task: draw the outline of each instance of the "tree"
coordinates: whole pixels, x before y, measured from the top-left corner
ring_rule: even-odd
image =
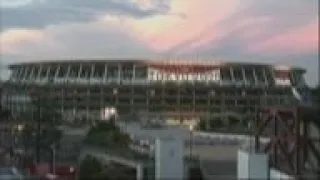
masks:
[[[0,107],[0,120],[4,120],[7,119],[11,117],[11,112],[8,110],[1,107],[1,104]]]
[[[79,178],[80,180],[97,179],[97,178],[102,179],[102,177],[99,178],[99,176],[97,177],[98,174],[101,173],[101,172],[103,168],[102,164],[95,158],[90,156],[87,156],[82,162],[80,165],[80,169]]]
[[[118,127],[111,121],[99,121],[96,125],[91,128],[85,140],[86,144],[102,146],[126,148],[129,145],[130,141],[130,137],[126,134],[122,133]]]
[[[100,163],[99,160],[93,157],[89,156],[87,156],[82,162],[80,165],[80,169],[79,178],[81,180],[93,179],[110,180],[131,180],[136,179],[136,172],[135,168],[128,167],[119,165],[117,164],[111,163],[105,166]]]

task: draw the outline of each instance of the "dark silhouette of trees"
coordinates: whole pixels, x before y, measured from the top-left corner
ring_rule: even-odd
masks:
[[[127,148],[130,142],[130,137],[126,134],[121,132],[119,128],[115,125],[114,121],[97,121],[96,125],[91,128],[85,140],[85,143],[91,145],[103,146],[107,147],[120,148]]]
[[[80,169],[79,178],[80,180],[97,179],[106,179],[99,175],[100,174],[103,168],[102,164],[96,159],[94,157],[88,156],[82,161],[82,162],[80,165]]]

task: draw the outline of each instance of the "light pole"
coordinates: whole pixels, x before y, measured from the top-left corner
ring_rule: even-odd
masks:
[[[192,150],[193,140],[192,142],[193,138],[193,131],[194,127],[195,126],[191,125],[189,127],[189,154],[191,159],[192,155]]]
[[[56,161],[56,146],[54,142],[52,146],[51,145],[52,153],[52,174],[55,175]]]
[[[17,130],[18,136],[17,134],[19,143],[20,144],[24,146],[24,151],[26,148],[24,145],[23,139],[22,139],[24,135],[23,133],[24,129],[24,125],[20,124],[17,125]]]

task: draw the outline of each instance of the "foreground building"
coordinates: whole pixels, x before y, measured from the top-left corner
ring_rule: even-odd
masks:
[[[238,63],[227,63],[188,61],[161,61],[129,60],[77,60],[69,61],[36,62],[13,64],[9,66],[12,73],[4,94],[4,105],[18,112],[26,110],[29,105],[25,105],[33,99],[42,97],[50,102],[51,109],[58,111],[68,117],[81,117],[85,119],[92,119],[101,117],[107,107],[115,108],[119,115],[138,115],[155,116],[170,119],[186,120],[203,118],[207,119],[228,114],[234,114],[237,118],[241,115],[253,115],[257,108],[262,105],[279,105],[292,104],[295,100],[295,96],[299,95],[299,89],[305,87],[304,74],[306,70],[299,68],[282,67],[262,64]]]

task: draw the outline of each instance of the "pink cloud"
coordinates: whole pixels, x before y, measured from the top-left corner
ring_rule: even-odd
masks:
[[[209,48],[214,48],[215,46],[219,46],[219,42],[223,41],[223,38],[227,37],[228,35],[234,31],[238,31],[242,29],[246,30],[241,34],[241,38],[245,39],[249,39],[261,35],[266,29],[266,25],[269,21],[270,23],[270,18],[265,17],[261,17],[257,18],[253,17],[251,18],[247,18],[239,21],[234,24],[227,24],[223,26],[218,26],[217,24],[213,24],[207,28],[201,33],[194,37],[192,41],[186,41],[184,42],[185,46],[181,50],[182,52],[186,52],[191,51],[197,48],[205,48],[209,46],[211,47]]]
[[[45,35],[44,35],[43,31],[30,29],[13,29],[1,33],[0,36],[0,46],[1,46],[0,50],[0,54],[13,54],[16,50],[17,47],[26,43],[28,43],[39,42],[43,40]]]
[[[211,0],[192,0],[188,1],[174,0],[172,5],[173,13],[182,13],[186,15],[186,19],[173,20],[170,16],[168,18],[157,21],[156,19],[152,23],[160,24],[156,32],[151,34],[148,36],[144,35],[149,31],[147,26],[141,26],[137,28],[138,36],[152,48],[156,51],[161,52],[168,50],[177,46],[184,43],[184,42],[189,41],[191,37],[199,38],[200,44],[204,43],[207,41],[211,41],[220,37],[222,33],[218,30],[218,23],[233,13],[238,7],[240,1],[228,0],[222,1],[224,2],[219,1],[219,2]],[[208,26],[212,27],[209,32],[206,32]],[[202,36],[198,36],[205,33],[210,35]]]
[[[316,20],[305,26],[298,29],[294,29],[288,32],[276,35],[256,44],[253,44],[248,47],[249,52],[260,53],[279,53],[283,52],[290,53],[307,53],[317,51],[319,50],[318,44],[319,42],[319,38],[318,31],[319,33],[318,25],[319,27],[318,20]]]

